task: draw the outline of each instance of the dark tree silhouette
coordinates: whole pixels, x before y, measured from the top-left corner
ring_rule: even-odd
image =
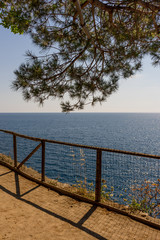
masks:
[[[41,104],[50,97],[62,99],[61,105],[63,111],[71,111],[75,109],[82,109],[84,105],[90,103],[93,105],[97,102],[101,102],[106,101],[107,97],[118,89],[118,83],[120,78],[128,78],[141,69],[141,63],[144,56],[149,54],[154,65],[160,64],[160,1],[140,0],[73,0],[72,1],[66,0],[31,0],[9,0],[7,1],[0,1],[0,9],[1,24],[15,33],[24,33],[30,35],[34,43],[40,47],[42,55],[37,56],[30,52],[27,52],[28,60],[15,71],[16,79],[12,85],[15,90],[21,89],[24,97],[27,100],[33,98]],[[66,97],[70,101],[65,101]]]

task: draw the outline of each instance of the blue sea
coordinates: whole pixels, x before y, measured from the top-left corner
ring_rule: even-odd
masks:
[[[160,114],[154,113],[71,113],[67,114],[63,113],[0,113],[0,129],[4,129],[17,132],[25,135],[56,140],[96,146],[117,149],[129,151],[140,152],[151,154],[160,154]]]
[[[30,136],[60,141],[108,148],[156,155],[160,155],[160,114],[154,113],[71,113],[67,114],[63,113],[0,113],[0,129],[8,130]],[[92,150],[72,147],[55,144],[46,144],[46,176],[57,179],[62,182],[67,182],[73,184],[81,179],[82,180],[87,176],[88,183],[94,183],[95,179],[96,155],[96,151]],[[139,157],[127,156],[121,154],[103,153],[102,175],[107,183],[108,188],[114,187],[115,191],[114,198],[117,200],[123,189],[131,189],[134,182],[142,183],[145,179],[155,181],[160,177],[160,160],[143,158]],[[18,138],[17,142],[18,146],[18,161],[22,161],[34,148],[39,143]],[[0,132],[0,152],[4,153],[13,157],[13,149],[12,136]],[[40,150],[28,160],[28,165],[41,172],[41,151]]]

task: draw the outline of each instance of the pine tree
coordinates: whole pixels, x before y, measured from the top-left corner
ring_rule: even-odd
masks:
[[[82,109],[84,105],[89,103],[93,105],[97,102],[104,102],[114,92],[118,89],[119,78],[128,78],[136,73],[141,67],[142,60],[144,56],[150,54],[154,65],[159,65],[160,61],[160,1],[150,0],[72,0],[43,0],[8,0],[6,1],[0,1],[0,11],[1,25],[7,28],[10,28],[12,32],[29,34],[36,45],[40,47],[42,55],[37,56],[28,50],[27,55],[28,59],[26,63],[20,65],[19,69],[15,71],[16,79],[12,85],[15,90],[21,89],[24,99],[28,100],[33,98],[42,105],[47,98],[61,98],[62,111],[72,111],[76,109]],[[65,101],[66,97],[70,101]]]

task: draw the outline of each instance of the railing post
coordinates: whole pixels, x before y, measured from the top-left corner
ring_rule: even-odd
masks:
[[[96,167],[96,181],[95,196],[95,200],[96,202],[100,202],[101,196],[101,173],[102,157],[102,152],[99,148],[97,151]]]
[[[41,141],[42,145],[42,159],[41,172],[41,181],[45,181],[45,141],[43,140]]]
[[[16,139],[16,135],[13,135],[13,143],[14,157],[14,167],[17,167],[17,146]]]

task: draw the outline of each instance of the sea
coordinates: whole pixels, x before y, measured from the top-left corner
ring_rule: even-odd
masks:
[[[0,113],[0,129],[7,130],[29,136],[78,144],[135,152],[156,155],[160,155],[160,113],[66,113]],[[160,178],[160,160],[157,159],[128,156],[121,154],[103,152],[102,155],[102,175],[107,186],[109,194],[114,187],[115,193],[112,194],[114,199],[118,201],[120,194],[122,198],[129,196],[134,183],[141,184],[146,180],[154,182]],[[71,184],[88,182],[88,186],[95,186],[96,151],[91,149],[86,149],[48,143],[46,146],[46,162],[45,171],[47,176],[62,182]],[[17,140],[17,149],[18,161],[21,162],[39,143],[30,140],[26,140],[19,138]],[[0,152],[13,157],[13,137],[9,134],[0,132]],[[40,149],[27,161],[28,166],[34,168],[41,173],[41,151]]]

